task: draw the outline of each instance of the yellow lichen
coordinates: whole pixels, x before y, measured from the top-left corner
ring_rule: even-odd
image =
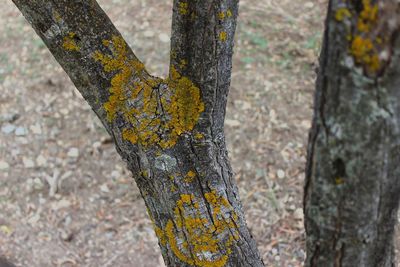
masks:
[[[220,41],[226,41],[227,39],[227,33],[224,31],[223,31],[219,33],[219,37]]]
[[[232,12],[229,8],[226,13],[226,14],[228,18],[232,17]]]
[[[178,7],[179,13],[183,15],[187,15],[189,11],[188,10],[188,3],[186,2],[180,2]]]
[[[377,4],[371,5],[371,4],[370,0],[363,0],[363,9],[360,14],[359,17],[357,24],[357,29],[361,32],[367,32],[371,30],[372,26],[376,23],[378,15],[378,6]]]
[[[223,20],[225,17],[225,13],[223,12],[219,12],[218,14],[218,18],[221,20]]]
[[[165,230],[165,235],[170,248],[178,259],[186,263],[192,265],[204,267],[221,267],[225,265],[232,250],[231,249],[233,242],[239,239],[239,234],[236,225],[238,217],[234,212],[228,201],[224,197],[218,196],[216,192],[212,191],[204,195],[205,198],[212,211],[212,221],[204,216],[200,209],[199,200],[192,194],[182,194],[177,202],[174,212],[174,220],[169,220],[166,225]]]
[[[346,38],[350,44],[350,53],[354,58],[356,63],[363,66],[369,74],[376,73],[381,68],[381,64],[379,56],[379,46],[382,45],[382,39],[373,33],[373,29],[377,27],[379,9],[377,4],[372,4],[370,0],[362,0],[362,8],[359,12],[356,22],[356,27],[352,28],[354,32],[350,32],[350,27]],[[341,21],[348,17],[352,17],[354,13],[350,12],[348,8],[339,8],[335,14],[336,21]]]
[[[72,32],[69,32],[63,39],[63,43],[62,45],[64,49],[71,51],[79,51],[80,49],[75,40],[74,39],[75,35],[76,37],[76,33]]]
[[[191,171],[189,171],[184,178],[184,182],[189,183],[193,182],[193,181],[196,176],[195,172]]]
[[[111,56],[98,51],[94,51],[93,58],[102,64],[104,71],[114,73],[111,79],[110,96],[108,100],[103,106],[109,122],[114,121],[117,116],[121,116],[127,122],[127,126],[122,130],[122,138],[134,144],[139,144],[145,147],[157,145],[164,149],[175,145],[180,135],[192,131],[204,109],[204,104],[201,100],[200,89],[187,77],[181,75],[175,67],[171,65],[170,77],[163,80],[148,75],[143,64],[132,55],[128,55],[127,45],[121,37],[113,36],[111,40],[103,40],[103,45],[113,51]],[[188,63],[183,59],[180,63],[181,69]]]
[[[346,8],[340,8],[336,11],[335,15],[335,19],[338,21],[342,21],[346,18],[349,17],[351,17],[351,15],[350,11]]]
[[[352,55],[353,55],[357,63],[365,65],[368,69],[369,71],[373,71],[373,72],[378,70],[380,66],[379,57],[376,52],[374,48],[374,46],[371,40],[369,39],[364,38],[360,36],[357,36],[353,39],[350,50]]]
[[[56,22],[59,23],[62,21],[62,18],[58,11],[54,10],[53,11],[53,17]]]
[[[336,185],[340,185],[344,183],[344,179],[340,177],[336,177],[338,178],[335,178],[335,181]]]
[[[204,135],[200,133],[196,133],[194,137],[195,137],[195,139],[199,140],[204,138]]]
[[[161,228],[157,227],[154,223],[154,229],[157,237],[161,245],[164,246],[167,244],[167,240],[166,236],[164,232]]]

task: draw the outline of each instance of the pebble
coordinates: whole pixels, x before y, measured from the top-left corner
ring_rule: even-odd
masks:
[[[168,34],[164,33],[161,33],[159,36],[160,41],[166,43],[170,42],[170,38]]]
[[[310,9],[314,7],[314,3],[312,2],[308,2],[306,3],[305,3],[304,7],[305,5],[305,7]]]
[[[27,134],[27,132],[26,128],[25,128],[21,126],[20,126],[16,128],[15,131],[15,135],[19,136],[23,136]]]
[[[156,34],[152,31],[149,30],[145,31],[143,33],[144,36],[149,38],[154,36]]]
[[[298,208],[294,211],[293,215],[296,220],[303,220],[303,215],[304,217],[303,210],[302,208]]]
[[[32,159],[24,157],[22,159],[24,167],[27,168],[32,168],[36,165],[35,164]]]
[[[36,225],[39,221],[40,219],[40,215],[41,214],[37,213],[35,214],[28,219],[27,222],[32,225]]]
[[[303,128],[307,129],[307,130],[311,128],[311,121],[309,120],[302,120],[301,123],[300,123]]]
[[[36,164],[39,166],[45,166],[47,162],[47,160],[43,155],[39,155],[36,159]]]
[[[0,161],[0,170],[5,170],[9,169],[9,164],[8,163],[4,161]]]
[[[67,208],[71,206],[71,202],[69,200],[65,199],[62,199],[60,200],[56,202],[55,202],[51,205],[53,210],[58,210],[63,208]]]
[[[15,125],[9,124],[4,125],[1,129],[1,130],[4,134],[8,134],[12,133],[15,129],[16,128]]]
[[[110,191],[107,184],[104,184],[100,186],[100,190],[105,193],[109,193]]]
[[[236,127],[241,125],[241,122],[237,120],[227,119],[225,121],[225,125],[232,127]]]
[[[285,172],[283,170],[279,169],[277,172],[277,175],[279,179],[283,179],[285,176]]]
[[[33,185],[34,189],[39,190],[43,189],[44,185],[41,179],[40,178],[36,178],[34,179],[33,180]]]
[[[33,134],[40,135],[42,134],[42,129],[40,125],[41,124],[35,123],[37,124],[32,125],[29,127]]]
[[[121,178],[121,173],[117,170],[113,170],[111,173],[111,177],[115,179],[119,178],[120,176]]]
[[[75,158],[79,156],[79,152],[78,148],[73,147],[72,149],[71,147],[67,153],[68,158],[69,157],[73,157]]]

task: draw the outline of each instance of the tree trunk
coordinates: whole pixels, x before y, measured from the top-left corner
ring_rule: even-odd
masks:
[[[400,22],[399,3],[394,0],[330,0],[316,89],[313,125],[309,140],[304,202],[305,206],[305,222],[307,237],[307,255],[306,266],[372,266],[395,266],[393,243],[393,236],[400,194],[400,81],[400,41],[398,37]]]
[[[165,262],[169,266],[263,266],[254,241],[247,228],[226,151],[223,128],[226,102],[230,80],[232,49],[238,9],[237,0],[212,0],[196,1],[178,0],[174,1],[171,58],[169,77],[163,79],[151,76],[133,53],[96,1],[44,0],[13,0],[72,80],[114,139],[117,150],[131,170],[145,202],[156,232]]]

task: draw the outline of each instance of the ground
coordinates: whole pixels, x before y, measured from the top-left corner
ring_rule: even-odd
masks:
[[[19,266],[114,266],[127,267],[135,266],[152,267],[163,266],[155,235],[138,190],[103,127],[60,67],[11,1],[5,1],[0,12],[0,252]],[[305,256],[302,201],[307,136],[311,124],[314,84],[327,1],[323,0],[306,1],[241,0],[239,21],[237,31],[232,82],[227,112],[226,133],[229,150],[248,224],[256,240],[266,266],[302,266]],[[168,69],[171,10],[172,1],[144,0],[101,0],[100,3],[136,53],[154,74],[165,76]]]

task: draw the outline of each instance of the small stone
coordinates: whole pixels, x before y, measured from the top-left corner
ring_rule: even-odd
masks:
[[[25,128],[21,126],[20,126],[16,128],[15,131],[15,135],[19,136],[23,136],[27,134],[27,132],[26,128]]]
[[[97,142],[94,142],[92,146],[93,146],[93,148],[97,149],[101,147],[101,142],[95,141]]]
[[[237,120],[227,119],[225,121],[225,125],[232,127],[236,127],[241,125],[241,122]]]
[[[302,208],[298,208],[294,211],[293,215],[296,220],[303,220],[303,215],[304,217],[303,210]]]
[[[11,124],[8,124],[4,125],[1,129],[1,130],[4,134],[8,134],[12,133],[15,129],[16,127],[13,125]]]
[[[121,175],[121,173],[119,171],[115,170],[114,169],[111,173],[111,177],[115,179],[119,178]]]
[[[27,222],[32,225],[36,225],[40,219],[40,214],[38,213],[36,213],[28,219]]]
[[[67,208],[71,206],[71,202],[69,200],[65,199],[62,199],[58,201],[53,203],[52,205],[52,209],[54,210],[58,210],[63,208]]]
[[[100,186],[100,190],[105,193],[109,193],[110,191],[107,184],[104,184]]]
[[[64,230],[65,229],[61,229],[59,230],[60,238],[64,241],[69,242],[71,241],[73,236],[72,232]]]
[[[164,33],[161,33],[159,36],[160,41],[166,43],[170,42],[170,38],[168,34]]]
[[[154,36],[155,35],[154,31],[148,30],[146,31],[144,31],[143,34],[145,37],[149,38]]]
[[[0,161],[0,170],[8,170],[9,168],[9,164],[8,163],[4,161]]]
[[[32,159],[24,157],[22,159],[24,167],[27,168],[32,168],[36,165],[35,164]]]
[[[279,169],[277,172],[277,175],[279,179],[283,179],[285,176],[285,172],[283,170]]]
[[[65,109],[60,109],[60,113],[64,115],[68,115],[69,114],[69,110],[64,108]]]
[[[314,3],[312,2],[308,2],[306,3],[305,3],[304,7],[305,5],[305,7],[310,9],[314,7]]]
[[[39,166],[45,166],[47,162],[47,160],[43,155],[39,155],[36,159],[36,164]]]
[[[70,148],[67,154],[68,157],[73,157],[75,158],[79,156],[79,152],[78,148],[72,147],[74,148]]]
[[[36,178],[34,179],[33,180],[33,185],[34,189],[39,190],[43,189],[44,185],[41,179],[40,178]]]
[[[301,126],[306,129],[309,129],[311,127],[311,123],[310,120],[305,120],[301,121]]]
[[[39,123],[35,123],[37,124],[32,125],[29,127],[33,134],[40,135],[42,134],[42,129]]]

